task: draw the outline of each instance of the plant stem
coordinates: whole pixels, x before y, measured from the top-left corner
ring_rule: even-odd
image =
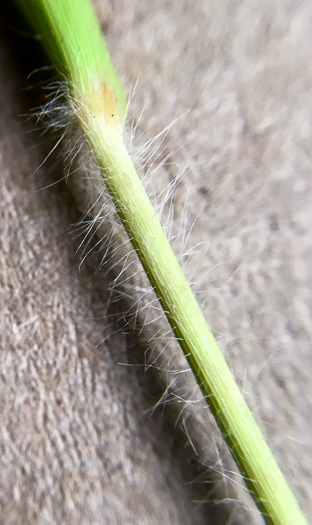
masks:
[[[258,506],[267,522],[276,525],[303,525],[307,523],[252,415],[203,316],[160,223],[123,143],[122,132],[122,122],[126,107],[124,96],[104,43],[91,6],[87,0],[16,0],[33,25],[56,67],[67,83],[75,112],[88,142],[99,165],[122,221],[150,281],[158,296],[165,313],[212,412]]]

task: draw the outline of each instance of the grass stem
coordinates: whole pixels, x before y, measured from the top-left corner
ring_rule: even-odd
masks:
[[[126,102],[91,6],[88,0],[16,0],[37,33],[61,77],[67,84],[75,113],[99,166],[125,228],[152,285],[158,296],[163,309],[212,412],[258,506],[267,522],[276,525],[308,525],[285,479],[259,429],[207,324],[170,245],[123,142],[122,126],[126,108]]]

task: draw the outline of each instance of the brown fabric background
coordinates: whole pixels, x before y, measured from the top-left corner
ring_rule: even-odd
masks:
[[[130,116],[137,124],[138,145],[152,138],[176,118],[180,117],[167,133],[158,162],[168,160],[153,177],[159,190],[180,172],[185,172],[174,194],[174,233],[179,230],[187,200],[187,226],[192,227],[191,244],[204,243],[185,267],[209,321],[259,423],[307,517],[312,516],[311,391],[311,273],[312,181],[311,177],[312,39],[312,8],[310,0],[240,1],[146,2],[139,0],[129,2],[97,0],[95,5],[119,73],[130,90],[136,85]],[[164,389],[156,374],[144,372],[144,351],[136,337],[127,335],[104,318],[108,284],[91,257],[79,270],[78,240],[68,230],[79,218],[71,191],[62,183],[37,192],[61,177],[58,166],[49,161],[35,173],[46,154],[46,139],[28,131],[32,125],[21,118],[34,102],[20,89],[25,84],[6,34],[2,32],[0,54],[1,95],[0,100],[1,245],[0,260],[1,323],[0,328],[1,419],[0,436],[0,524],[121,524],[247,523],[242,504],[234,503],[225,476],[211,484],[195,483],[212,478],[210,468],[220,470],[225,467],[217,453],[217,433],[210,422],[205,460],[194,455],[170,408],[153,410]],[[97,346],[109,332],[107,343]]]

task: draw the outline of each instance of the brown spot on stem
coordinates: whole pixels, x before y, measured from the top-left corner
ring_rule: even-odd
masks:
[[[107,118],[113,118],[116,116],[117,108],[117,99],[114,92],[113,91],[106,83],[102,88],[102,97],[104,110]]]
[[[94,115],[95,116],[104,116],[107,123],[113,126],[119,124],[118,113],[118,101],[116,96],[114,92],[110,86],[106,83],[102,83],[97,86],[93,86],[89,93],[89,100],[88,104]]]

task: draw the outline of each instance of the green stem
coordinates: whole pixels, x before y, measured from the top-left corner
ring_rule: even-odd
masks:
[[[123,143],[121,125],[126,106],[120,86],[91,7],[88,0],[16,0],[38,32],[56,67],[66,80],[71,93],[74,110],[101,170],[105,181],[130,239],[158,296],[167,317],[201,389],[260,510],[268,523],[276,525],[307,525],[306,521],[291,491],[238,388],[222,354],[204,318],[168,241],[161,225]]]

